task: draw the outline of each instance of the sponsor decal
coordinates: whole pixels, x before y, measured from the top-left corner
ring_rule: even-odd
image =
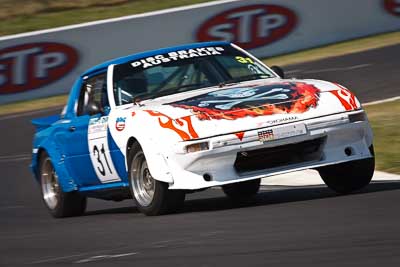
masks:
[[[294,125],[290,125],[279,127],[277,127],[270,129],[259,131],[258,134],[259,141],[264,143],[269,141],[287,138],[306,134],[307,130],[305,124],[298,124]]]
[[[267,129],[269,130],[259,131],[258,133],[258,137],[261,142],[265,142],[271,140],[275,139],[274,138],[274,134],[272,129]]]
[[[242,141],[245,133],[243,132],[237,132],[239,133],[235,133],[235,134],[238,138],[241,142]]]
[[[89,121],[88,130],[88,134],[92,134],[96,133],[105,132],[107,131],[107,127],[108,117],[101,117],[99,118],[91,118]]]
[[[290,114],[303,113],[313,107],[315,108],[318,103],[320,90],[313,85],[299,82],[286,82],[256,87],[236,88],[223,89],[180,101],[170,104],[173,106],[191,110],[199,120],[221,119],[234,120],[239,118],[263,116],[275,114]]]
[[[388,12],[393,15],[398,16],[400,16],[400,0],[384,0],[384,6],[387,12]]]
[[[108,117],[106,116],[102,116],[104,117],[96,118],[91,118],[89,121],[89,125],[102,124],[109,122],[108,121]]]
[[[252,49],[272,43],[288,35],[296,27],[298,19],[295,12],[286,7],[278,5],[263,5],[249,5],[236,8],[225,11],[209,19],[200,26],[196,34],[197,41],[225,41],[232,42],[246,49]]]
[[[358,108],[356,101],[355,95],[349,90],[346,88],[338,84],[336,84],[339,88],[339,90],[335,90],[331,91],[330,92],[336,96],[346,110],[346,111],[353,110]]]
[[[125,128],[126,117],[118,117],[116,120],[116,122],[115,127],[117,131],[123,131]]]
[[[158,121],[161,127],[164,128],[172,130],[178,134],[181,137],[183,141],[194,139],[199,137],[195,130],[194,129],[191,120],[191,116],[189,116],[183,117],[179,119],[175,119],[175,120],[168,116],[162,113],[155,111],[147,110],[143,110],[146,112],[150,115],[153,116],[158,117]]]
[[[259,123],[257,124],[260,128],[261,127],[265,125],[274,125],[279,124],[286,123],[300,119],[297,117],[299,116],[290,116],[288,117],[280,118],[278,119],[268,120],[265,122]]]
[[[166,54],[161,54],[145,58],[131,63],[132,67],[136,68],[140,67],[144,69],[155,66],[161,64],[179,60],[192,58],[196,57],[200,57],[216,55],[220,55],[224,51],[224,47],[202,47],[204,48],[199,48],[184,50],[180,50],[175,52],[171,52]]]
[[[0,50],[0,94],[7,94],[18,93],[39,88],[62,78],[76,66],[79,58],[78,53],[73,47],[65,44],[50,42],[42,42],[40,43],[31,43],[5,48]]]

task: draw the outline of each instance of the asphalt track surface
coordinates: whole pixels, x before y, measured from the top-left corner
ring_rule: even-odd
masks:
[[[338,196],[324,186],[302,187],[284,187],[263,188],[255,200],[242,206],[234,205],[217,188],[188,196],[183,213],[157,217],[147,217],[139,213],[130,200],[117,203],[90,199],[87,213],[80,217],[61,219],[52,219],[42,204],[38,186],[34,181],[28,167],[30,158],[33,128],[28,121],[33,118],[50,114],[57,110],[0,118],[0,168],[1,172],[0,195],[0,266],[224,266],[400,266],[400,182],[387,182],[373,183],[360,192],[345,196]],[[398,96],[400,45],[356,54],[287,67],[290,76],[317,78],[341,82],[354,90],[363,102]]]

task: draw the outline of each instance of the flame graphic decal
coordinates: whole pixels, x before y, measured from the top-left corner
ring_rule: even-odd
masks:
[[[238,88],[225,89],[198,96],[171,104],[173,106],[191,110],[199,120],[221,119],[232,120],[248,116],[253,117],[270,115],[275,114],[304,113],[312,107],[316,107],[318,103],[320,90],[313,85],[300,82],[289,82],[285,83],[278,83],[270,85],[256,87]]]
[[[353,110],[358,108],[358,106],[356,102],[355,95],[350,91],[346,88],[338,84],[336,84],[339,88],[339,90],[331,91],[330,92],[336,96],[346,110],[347,111]]]
[[[161,127],[175,131],[184,141],[190,140],[196,138],[198,138],[198,135],[194,129],[191,120],[191,116],[189,116],[183,117],[179,119],[175,119],[175,120],[168,116],[160,112],[148,110],[145,110],[149,115],[153,116],[158,117],[158,121]]]

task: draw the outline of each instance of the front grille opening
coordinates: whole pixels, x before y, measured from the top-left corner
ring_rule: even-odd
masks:
[[[235,170],[239,173],[268,169],[294,164],[302,163],[312,161],[319,161],[322,157],[322,146],[325,140],[325,137],[306,141],[298,143],[285,145],[269,148],[265,148],[242,152],[238,152],[234,165]]]

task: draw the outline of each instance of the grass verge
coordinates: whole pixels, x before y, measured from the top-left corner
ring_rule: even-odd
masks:
[[[312,61],[354,53],[360,52],[372,49],[379,48],[400,43],[400,31],[394,32],[376,35],[342,42],[320,47],[278,56],[267,58],[262,61],[270,66],[275,65],[284,66],[286,65],[302,63]]]
[[[400,174],[400,123],[400,100],[383,103],[364,107],[367,113],[374,132],[374,146],[376,154],[376,168],[379,170],[397,174]]]
[[[100,0],[60,1],[29,0],[25,1],[5,0],[0,0],[0,17],[2,20],[0,24],[0,36],[46,29],[68,25],[124,16],[164,9],[206,2],[211,0],[170,0],[166,1],[154,0],[138,0],[132,1],[114,0],[109,3]]]
[[[40,99],[25,101],[23,101],[15,103],[0,105],[0,116],[3,115],[13,114],[23,112],[38,110],[61,106],[65,105],[68,96],[66,95],[59,95],[61,96],[56,96]]]

